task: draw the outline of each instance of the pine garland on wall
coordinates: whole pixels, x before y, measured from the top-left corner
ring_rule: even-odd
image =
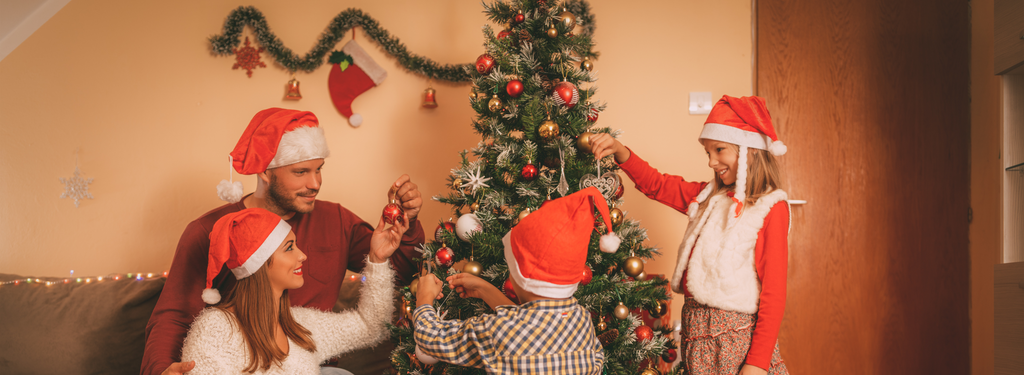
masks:
[[[362,27],[367,36],[381,46],[386,53],[396,58],[401,66],[411,72],[433,80],[457,83],[470,83],[473,79],[469,72],[475,68],[473,63],[456,64],[441,64],[429,58],[412,53],[395,37],[379,25],[378,21],[358,9],[351,8],[341,12],[328,25],[313,48],[301,58],[282,43],[280,39],[271,31],[262,13],[253,6],[239,6],[228,15],[221,34],[209,37],[213,53],[217,55],[232,55],[241,42],[242,30],[248,25],[253,31],[256,41],[272,59],[289,71],[294,72],[300,71],[311,72],[323,65],[329,52],[344,38],[346,33],[354,27]],[[591,35],[595,29],[588,2],[582,0],[566,2],[565,6],[577,16],[585,27],[580,30],[582,35]],[[500,11],[491,13],[492,21],[501,23],[509,20],[493,19],[495,14],[509,14]]]

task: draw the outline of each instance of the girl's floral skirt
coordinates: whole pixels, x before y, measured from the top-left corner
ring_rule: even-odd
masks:
[[[701,304],[692,298],[686,298],[682,314],[682,338],[688,375],[714,375],[737,374],[743,365],[749,349],[756,320],[756,315],[722,310]],[[788,374],[788,370],[782,360],[777,341],[768,371],[770,375]]]

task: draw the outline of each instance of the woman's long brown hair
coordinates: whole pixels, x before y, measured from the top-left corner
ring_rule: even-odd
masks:
[[[250,373],[260,370],[267,370],[273,365],[279,365],[288,356],[276,345],[272,290],[267,269],[271,262],[270,260],[252,275],[237,281],[233,289],[228,292],[225,301],[215,307],[230,313],[234,308],[234,315],[250,352],[250,362],[244,371]],[[287,289],[279,299],[278,322],[289,339],[305,350],[316,351],[316,346],[311,337],[311,332],[293,319]]]
[[[761,197],[781,187],[781,170],[775,157],[768,151],[748,147],[748,153],[747,158],[749,166],[747,176],[744,207],[750,207]],[[731,185],[724,185],[721,177],[715,174],[716,188],[709,196],[709,198],[725,191],[734,191],[735,183]],[[726,143],[726,147],[738,153],[740,147],[731,143]],[[699,209],[703,210],[711,199],[706,199],[700,203]],[[737,168],[747,168],[747,166],[737,166]]]

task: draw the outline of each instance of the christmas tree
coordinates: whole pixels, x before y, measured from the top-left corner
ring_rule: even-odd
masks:
[[[471,126],[483,139],[473,150],[462,152],[462,162],[448,178],[450,191],[433,199],[451,206],[456,221],[442,222],[435,232],[435,241],[420,246],[424,268],[442,280],[458,272],[471,272],[510,294],[508,266],[505,261],[502,239],[515,224],[547,200],[565,196],[589,186],[596,186],[608,200],[613,229],[622,241],[617,251],[608,254],[599,249],[600,233],[606,233],[603,223],[591,236],[584,279],[574,296],[590,313],[606,355],[605,374],[635,374],[650,370],[675,344],[669,341],[669,332],[642,324],[641,313],[656,317],[666,314],[668,294],[665,278],[646,278],[642,259],[657,255],[657,250],[645,245],[646,231],[621,212],[623,187],[611,155],[598,163],[589,151],[588,136],[597,133],[618,133],[594,126],[605,104],[593,100],[597,78],[593,62],[598,56],[593,41],[594,20],[585,1],[518,0],[483,4],[489,20],[508,27],[496,33],[489,25],[483,28],[485,52],[470,72],[474,79],[469,102],[478,115]],[[410,316],[413,307],[415,285],[403,289],[404,309],[398,322],[391,327],[396,348],[390,358],[399,374],[484,374],[483,370],[455,366],[442,362],[429,366],[417,361]],[[445,285],[445,297],[434,305],[448,319],[463,319],[492,312],[481,299],[462,299]]]

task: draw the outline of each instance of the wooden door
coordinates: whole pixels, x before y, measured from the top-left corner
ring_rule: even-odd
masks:
[[[782,157],[790,197],[810,202],[793,208],[787,311],[779,338],[783,357],[793,374],[965,374],[969,372],[968,219],[969,189],[969,13],[967,1],[893,0],[756,0],[756,94],[765,97],[783,141],[789,146],[789,153]]]

